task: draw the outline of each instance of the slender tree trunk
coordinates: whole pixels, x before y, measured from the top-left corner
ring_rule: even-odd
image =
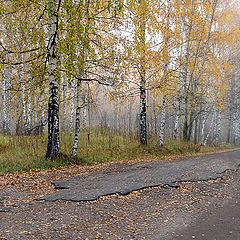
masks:
[[[87,108],[88,116],[88,124],[89,136],[90,138],[90,130],[92,126],[92,120],[91,115],[92,117],[91,112],[91,106],[88,102]]]
[[[76,156],[78,147],[79,136],[80,132],[80,123],[81,107],[81,82],[79,81],[77,81],[77,103],[76,116],[75,133],[74,143],[72,152],[74,156]]]
[[[30,88],[29,86],[28,92],[27,95],[28,93],[28,98],[27,111],[26,126],[26,134],[29,135],[30,133],[31,125],[32,109],[32,84]]]
[[[233,103],[234,105],[233,100],[233,95],[234,91],[233,86],[233,78],[230,78],[229,81],[229,86],[228,103],[228,119],[227,136],[227,143],[231,143],[232,135],[233,118]]]
[[[183,76],[184,91],[184,119],[183,134],[183,138],[186,142],[187,138],[188,126],[188,97],[189,91],[187,82],[188,70],[189,52],[190,39],[190,35],[192,28],[192,21],[188,27],[187,38],[187,40],[186,47],[184,55],[184,60],[182,76]]]
[[[156,99],[154,94],[153,103],[153,111],[154,125],[154,133],[156,137],[158,133],[157,121],[158,123],[157,119],[156,104]]]
[[[240,145],[240,122],[239,109],[238,110],[238,115],[236,121],[236,144],[239,145]]]
[[[204,108],[203,117],[201,131],[201,143],[205,142],[204,141],[204,135],[207,118],[207,116],[209,105],[209,97],[210,85],[210,81],[209,79],[208,85],[207,92],[205,110]]]
[[[6,67],[5,69],[5,75],[2,82],[2,100],[3,110],[2,108],[3,116],[3,125],[2,127],[3,133],[7,133],[8,126],[7,125],[7,91],[6,87],[7,83],[7,75],[8,69],[6,69],[7,68],[9,67]]]
[[[189,40],[186,38],[188,37],[185,31],[185,24],[183,24],[182,29],[183,34],[183,38],[181,41],[181,46],[179,50],[179,57],[183,55],[184,53],[184,59],[185,61],[183,67],[180,67],[179,71],[178,84],[178,89],[177,106],[177,110],[175,120],[174,128],[173,139],[179,139],[179,129],[180,125],[181,109],[182,102],[183,88],[183,81],[186,74],[187,76],[187,65],[188,57],[189,45],[189,41],[188,41],[185,43],[184,44],[185,39]],[[190,30],[190,27],[189,28]]]
[[[35,104],[34,109],[34,124],[37,124],[38,122],[38,99],[37,95],[35,95],[34,100],[34,106]]]
[[[4,134],[10,133],[9,132],[9,107],[8,109],[9,104],[8,99],[9,101],[9,93],[10,89],[7,87],[9,87],[10,77],[10,58],[9,53],[6,53],[6,60],[8,64],[4,67],[3,77],[2,82],[2,130]],[[9,39],[9,31],[7,28],[7,23],[5,20],[5,18],[2,19],[3,29],[3,34],[4,38],[3,41],[6,41],[6,45],[8,45],[8,43],[7,39]],[[7,0],[4,0],[3,5],[4,8],[6,4],[7,6]],[[5,15],[8,13],[4,12],[4,16]]]
[[[83,49],[83,58],[85,70],[85,78],[88,79],[88,74],[87,70],[88,68],[87,61],[89,53],[88,46],[90,43],[89,35],[90,21],[90,6],[91,2],[90,0],[86,0],[85,3],[85,11],[84,15],[85,19],[85,23],[84,36],[86,40],[86,44]],[[83,106],[83,128],[86,130],[88,130],[87,118],[88,102],[89,88],[89,84],[87,81],[85,84],[85,92]]]
[[[164,143],[163,144],[164,132],[165,128],[166,116],[166,84],[164,88],[163,100],[162,105],[161,120],[160,124],[159,137],[159,146],[162,147],[163,147]]]
[[[143,86],[140,87],[140,143],[143,144],[147,144],[147,132],[146,115],[146,92],[144,84],[143,83],[145,81],[142,81],[142,83]]]
[[[23,62],[22,65],[21,63],[18,69],[18,77],[21,82],[21,90],[22,90],[21,92],[22,96],[21,94],[22,106],[22,117],[23,125],[23,129],[20,129],[24,131],[25,132],[20,132],[26,134],[26,122],[27,118],[26,113],[26,102],[25,97],[26,99],[25,86],[25,81],[24,83],[25,79],[24,68]],[[24,59],[23,58],[23,54],[21,54],[19,59],[22,63]],[[22,48],[22,46],[20,49],[21,52]]]
[[[147,117],[146,100],[146,88],[145,71],[145,67],[143,63],[141,65],[141,77],[140,94],[140,143],[143,144],[147,144]]]
[[[191,111],[190,116],[188,128],[187,137],[187,141],[190,141],[191,139],[192,131],[195,118],[196,117],[194,111]]]
[[[217,115],[216,120],[215,134],[214,137],[213,142],[214,146],[217,146],[219,144],[219,140],[221,128],[221,110],[218,110],[216,114]]]
[[[72,82],[72,86],[71,99],[71,108],[70,115],[70,119],[69,123],[70,131],[73,132],[74,128],[74,117],[75,101],[76,80],[75,77]]]
[[[46,158],[54,159],[58,156],[59,152],[59,105],[58,92],[57,69],[56,43],[58,23],[57,0],[48,0],[48,10],[50,25],[50,33],[47,50],[48,50],[48,54],[49,86],[49,93],[48,116],[48,142],[47,149]],[[61,1],[59,0],[58,3],[58,8],[60,8]]]
[[[84,103],[83,112],[83,127],[86,131],[88,129],[87,120],[87,112],[88,102],[88,98],[89,86],[88,82],[86,82],[85,87]],[[87,74],[86,77],[87,78],[88,78]]]
[[[152,128],[152,105],[151,96],[151,92],[149,89],[147,92],[147,101],[148,111],[147,115],[148,113],[147,124],[147,131],[148,129],[147,135],[150,136],[152,135],[152,130],[151,132]]]
[[[132,133],[132,113],[133,115],[132,108],[132,101],[130,101],[129,104],[128,119],[128,130],[130,133],[131,135]]]
[[[194,144],[197,144],[198,140],[198,134],[197,136],[198,132],[198,121],[197,120],[199,119],[195,118],[194,122],[195,124],[194,125],[194,129],[193,134],[194,132],[194,138],[193,136],[194,140]]]
[[[183,80],[181,75],[182,75],[181,71],[179,75],[178,90],[178,94],[177,111],[175,120],[174,131],[174,135],[173,137],[175,140],[179,138],[179,127],[180,123],[181,109],[182,96]]]
[[[24,131],[25,135],[27,132],[27,123],[26,125],[27,121],[26,107],[25,92],[25,83],[22,83],[22,107],[23,115]]]
[[[209,137],[210,134],[213,128],[214,121],[216,117],[215,113],[216,114],[215,108],[214,111],[211,121],[208,132],[203,142],[204,147],[205,146]]]
[[[24,131],[26,134],[26,123],[27,119],[26,114],[26,108],[25,93],[25,83],[22,83],[22,107],[23,117]]]
[[[66,131],[66,123],[67,107],[67,83],[66,78],[64,78],[63,87],[63,121],[62,130],[65,131]]]
[[[228,118],[228,122],[227,135],[227,143],[231,143],[232,133],[232,118],[229,114]]]
[[[140,0],[139,3],[141,5],[142,9],[140,14],[140,18],[139,33],[141,41],[140,44],[141,44],[140,55],[140,143],[143,144],[147,144],[147,121],[146,100],[146,58],[145,54],[146,48],[146,18],[144,8],[144,0]]]
[[[44,89],[41,95],[41,100],[42,104],[41,109],[41,128],[40,132],[41,131],[40,133],[42,134],[44,133],[45,119],[45,108],[44,104],[45,100],[45,94]]]

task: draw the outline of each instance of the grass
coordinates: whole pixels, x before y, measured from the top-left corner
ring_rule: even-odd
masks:
[[[108,130],[103,131],[94,129],[96,130],[91,130],[90,138],[88,140],[88,133],[82,130],[80,135],[78,152],[76,158],[71,155],[73,140],[73,135],[66,133],[61,133],[61,143],[60,141],[61,152],[60,157],[53,161],[45,159],[46,148],[47,144],[47,135],[33,136],[8,136],[0,135],[0,174],[3,174],[7,172],[13,172],[22,170],[53,168],[61,166],[66,166],[72,164],[87,164],[100,163],[112,161],[129,160],[135,159],[156,158],[156,157],[160,159],[164,156],[175,155],[186,155],[193,154],[199,151],[198,146],[191,143],[180,141],[166,140],[164,148],[159,149],[157,139],[151,138],[151,143],[145,147],[139,144],[138,139],[128,134],[124,134],[114,133]],[[210,146],[202,147],[200,152],[209,152],[224,149],[230,149],[234,146],[223,144],[216,147]]]

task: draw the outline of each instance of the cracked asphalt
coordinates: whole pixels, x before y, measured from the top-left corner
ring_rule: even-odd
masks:
[[[97,200],[99,197],[116,194],[126,195],[134,191],[151,187],[162,186],[168,186],[178,187],[180,182],[190,182],[205,181],[221,177],[225,171],[230,170],[236,171],[240,163],[240,151],[233,151],[230,156],[228,152],[197,158],[191,158],[184,161],[167,163],[155,162],[148,162],[133,165],[126,168],[125,166],[121,167],[116,172],[109,171],[105,171],[82,176],[70,177],[53,182],[56,189],[61,189],[58,192],[39,198],[39,200],[54,201],[59,200],[78,201],[76,202]]]
[[[158,162],[122,163],[103,166],[100,171],[74,174],[67,173],[58,180],[53,182],[57,189],[45,190],[41,185],[33,192],[30,184],[34,184],[34,176],[30,179],[18,177],[18,181],[1,187],[0,196],[0,239],[164,239],[205,239],[213,240],[240,239],[240,211],[239,207],[240,193],[240,175],[238,170],[240,161],[240,151],[233,151],[224,153],[195,158],[169,163]],[[52,179],[52,173],[40,173],[35,175],[35,180],[45,179]]]

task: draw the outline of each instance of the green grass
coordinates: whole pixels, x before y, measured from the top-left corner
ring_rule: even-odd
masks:
[[[239,146],[232,145],[232,144],[225,143],[221,143],[217,146],[214,146],[210,145],[202,147],[202,148],[200,152],[203,153],[211,152],[220,150],[224,150],[239,149]]]
[[[0,153],[3,152],[8,148],[10,139],[9,138],[9,137],[2,135],[0,135]]]
[[[163,156],[176,155],[186,155],[193,154],[199,151],[194,144],[181,141],[166,140],[163,148],[158,148],[158,138],[151,138],[149,145],[145,146],[140,145],[138,139],[128,134],[124,134],[114,133],[108,130],[103,131],[94,129],[96,130],[91,130],[90,139],[88,141],[88,133],[82,129],[80,136],[78,152],[76,158],[71,155],[73,140],[73,135],[66,133],[61,133],[61,140],[60,144],[61,152],[60,156],[54,161],[45,159],[46,148],[47,144],[47,135],[33,136],[6,136],[0,135],[0,174],[8,172],[13,172],[22,170],[26,170],[38,168],[40,169],[51,168],[73,164],[85,164],[102,163],[112,161],[151,158],[157,158],[161,159]],[[223,149],[229,149],[234,147],[230,145],[223,144],[216,147],[202,147],[200,152],[208,152]]]

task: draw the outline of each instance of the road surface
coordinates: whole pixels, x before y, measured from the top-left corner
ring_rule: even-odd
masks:
[[[239,203],[240,183],[239,167],[240,161],[240,150],[230,152],[188,159],[182,161],[167,163],[163,161],[130,163],[105,164],[99,167],[80,167],[72,171],[65,169],[61,171],[43,171],[11,175],[0,176],[0,217],[1,221],[0,228],[0,239],[164,239],[204,239],[213,240],[240,239]]]

